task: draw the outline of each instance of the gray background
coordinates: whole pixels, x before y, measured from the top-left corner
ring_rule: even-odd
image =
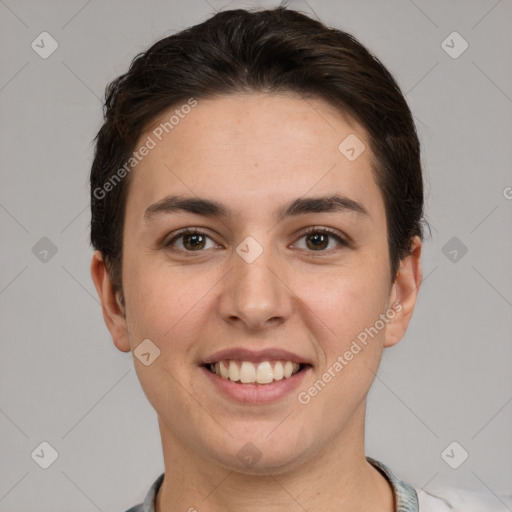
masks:
[[[92,140],[101,124],[101,101],[106,83],[126,70],[132,58],[159,38],[204,20],[215,10],[243,6],[275,6],[276,2],[178,1],[46,1],[0,0],[0,59],[1,157],[0,222],[2,235],[0,288],[1,334],[0,379],[0,510],[10,512],[124,510],[141,501],[163,466],[156,415],[143,394],[133,368],[132,356],[116,350],[106,329],[90,274],[88,174],[93,151]],[[387,464],[397,476],[428,491],[447,484],[479,490],[500,504],[495,494],[512,493],[512,343],[512,195],[511,150],[512,84],[512,2],[508,0],[450,1],[328,1],[291,2],[291,6],[314,13],[330,25],[351,32],[374,52],[396,77],[414,113],[423,148],[427,190],[427,215],[433,235],[426,241],[423,260],[425,278],[412,324],[401,344],[385,352],[383,363],[368,400],[367,454]],[[45,440],[60,455],[48,469],[42,469],[30,455]],[[46,30],[60,45],[53,54],[44,60],[30,45]],[[456,30],[470,45],[457,59],[447,53],[441,43]],[[453,440],[461,445],[448,452],[452,465],[461,461],[464,448],[470,456],[455,470],[440,455]],[[452,53],[462,48],[462,39],[447,39]]]

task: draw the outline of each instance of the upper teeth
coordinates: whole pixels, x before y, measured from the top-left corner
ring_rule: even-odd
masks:
[[[240,361],[230,360],[228,361],[221,361],[209,364],[210,370],[223,378],[236,382],[266,384],[286,378],[298,372],[300,364],[289,361],[264,361],[255,364],[249,361]]]

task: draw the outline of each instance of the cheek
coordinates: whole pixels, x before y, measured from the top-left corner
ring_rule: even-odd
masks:
[[[174,267],[167,262],[154,258],[146,258],[142,255],[126,262],[125,294],[127,307],[127,316],[132,342],[136,345],[141,341],[134,338],[151,338],[163,351],[172,344],[173,352],[187,345],[187,337],[192,336],[199,323],[193,321],[206,313],[204,308],[208,307],[208,295],[214,290],[215,284],[221,277],[217,270],[203,271]]]
[[[381,326],[380,315],[385,312],[389,289],[388,284],[380,269],[365,267],[365,272],[351,269],[350,273],[332,281],[321,302],[314,306],[330,329],[323,339],[318,340],[324,352],[324,356],[318,388],[323,396],[314,406],[320,408],[319,414],[331,418],[335,422],[336,415],[347,409],[355,408],[366,395],[377,373],[382,354],[385,329]],[[319,391],[311,390],[313,394]]]
[[[346,418],[347,412],[355,410],[367,394],[377,373],[383,350],[383,339],[385,328],[375,329],[376,322],[381,327],[380,315],[385,313],[388,294],[388,284],[377,267],[374,271],[365,267],[365,273],[351,268],[350,273],[325,282],[323,288],[319,288],[317,293],[310,293],[307,304],[315,314],[309,318],[320,317],[321,321],[317,321],[317,326],[324,322],[328,327],[316,339],[323,352],[322,362],[312,386],[301,390],[301,404],[307,404],[313,422],[319,430],[326,424],[332,425],[334,430],[340,427],[341,418]],[[315,329],[312,334],[319,334],[319,329]]]
[[[387,283],[385,272],[376,265],[365,265],[358,268],[354,267],[336,270],[327,273],[319,279],[317,274],[314,279],[308,279],[308,283],[315,283],[314,286],[308,285],[304,279],[297,280],[295,287],[307,306],[325,323],[332,337],[343,343],[352,339],[360,332],[374,323],[384,311],[389,293],[389,283]]]
[[[193,401],[189,400],[188,394],[183,395],[183,386],[192,391],[193,379],[187,372],[188,367],[187,363],[192,360],[191,350],[195,347],[203,332],[201,318],[207,318],[212,312],[206,310],[210,305],[207,299],[209,290],[213,287],[215,279],[204,273],[194,278],[191,274],[141,256],[126,262],[126,284],[125,291],[127,310],[127,318],[130,344],[133,351],[144,339],[150,339],[160,350],[159,356],[147,367],[135,360],[135,368],[142,387],[149,401],[158,412],[169,408],[180,411],[181,417],[185,418],[195,411]]]

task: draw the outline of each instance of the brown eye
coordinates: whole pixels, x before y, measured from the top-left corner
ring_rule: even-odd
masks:
[[[164,245],[169,248],[190,252],[199,252],[205,249],[216,247],[216,245],[211,238],[202,232],[190,229],[188,229],[179,233],[166,243]],[[211,240],[213,246],[207,247],[207,240]]]
[[[327,228],[312,228],[300,237],[300,240],[305,239],[305,248],[310,251],[319,252],[329,252],[337,246],[348,246],[349,244],[336,232]],[[335,242],[333,247],[332,243],[333,239]]]
[[[315,250],[324,249],[328,247],[329,241],[330,236],[323,233],[314,233],[306,235],[307,244],[308,248]]]
[[[205,242],[205,237],[200,234],[187,234],[182,236],[183,240],[183,246],[188,250],[195,250],[204,248]]]

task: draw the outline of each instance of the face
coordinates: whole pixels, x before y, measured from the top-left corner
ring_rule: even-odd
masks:
[[[122,281],[126,307],[124,317],[108,301],[107,279],[98,257],[92,273],[104,305],[104,315],[118,349],[135,351],[144,339],[152,354],[159,351],[159,356],[146,366],[134,355],[135,367],[145,394],[157,412],[164,440],[203,460],[246,473],[285,469],[328,454],[336,444],[348,447],[355,435],[362,436],[365,399],[378,368],[383,348],[397,342],[407,327],[420,277],[418,243],[414,255],[402,262],[400,278],[391,281],[384,200],[374,178],[369,140],[363,128],[323,101],[290,96],[254,94],[203,99],[160,140],[154,135],[175,109],[164,113],[141,138],[137,148],[151,137],[156,143],[131,174],[124,228]],[[366,148],[357,158],[339,143],[353,133]],[[246,454],[258,463],[247,464]]]

